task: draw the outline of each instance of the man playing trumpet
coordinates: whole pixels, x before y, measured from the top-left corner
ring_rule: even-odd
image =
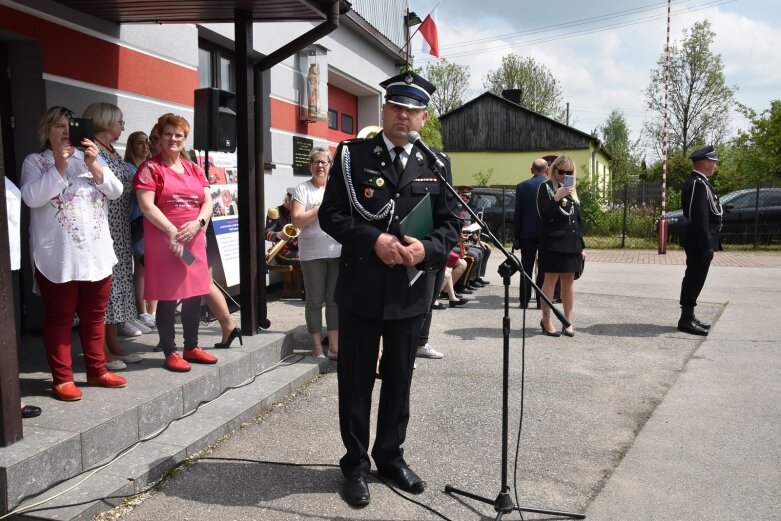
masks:
[[[266,262],[268,263],[275,259],[277,265],[299,265],[298,240],[297,242],[298,230],[292,225],[291,206],[291,198],[295,188],[291,187],[286,190],[285,198],[281,206],[269,208],[265,225],[266,233],[265,239],[274,244],[267,257]],[[280,249],[278,245],[285,241],[283,245]],[[276,251],[275,255],[271,254]]]

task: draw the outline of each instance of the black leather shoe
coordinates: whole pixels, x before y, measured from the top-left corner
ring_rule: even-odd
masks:
[[[419,494],[425,491],[427,484],[416,474],[408,467],[405,466],[387,471],[378,471],[379,476],[392,481],[401,489],[410,493]]]
[[[479,282],[485,286],[490,284],[490,281],[488,281],[485,279],[481,277],[478,277],[477,280]]]
[[[695,324],[704,329],[709,331],[710,327],[711,327],[710,324],[703,322],[697,318],[695,316],[692,320]]]
[[[440,310],[447,309],[448,306],[446,304],[442,303],[436,303],[432,305],[431,309],[434,310]]]
[[[469,283],[467,287],[474,290],[475,289],[479,289],[485,286],[476,281],[473,281]]]
[[[460,293],[467,294],[471,294],[474,292],[473,290],[468,288],[469,287],[466,287],[462,289],[461,288]]]
[[[462,306],[466,304],[470,300],[463,298],[461,298],[461,299],[453,301],[449,301],[449,307],[454,308],[452,307]]]
[[[361,476],[346,478],[343,489],[344,499],[349,505],[357,507],[369,505],[370,499],[370,495],[368,485],[365,477]]]
[[[31,418],[39,416],[43,410],[41,408],[36,406],[30,405],[26,405],[21,408],[21,412],[22,418]]]
[[[693,318],[689,319],[683,319],[679,320],[677,328],[680,331],[690,334],[701,336],[708,336],[708,330],[700,326],[695,322]]]

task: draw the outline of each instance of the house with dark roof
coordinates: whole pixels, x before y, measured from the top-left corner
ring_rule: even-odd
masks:
[[[610,156],[598,138],[523,107],[520,90],[508,90],[500,96],[488,91],[440,117],[442,138],[445,151],[452,159],[453,183],[463,185],[476,185],[475,173],[492,174],[487,184],[495,186],[512,186],[531,176],[530,169],[532,162],[539,157],[544,157],[550,161],[562,154],[570,155],[575,161],[579,177],[588,176],[596,185],[601,194],[606,194],[610,183]]]

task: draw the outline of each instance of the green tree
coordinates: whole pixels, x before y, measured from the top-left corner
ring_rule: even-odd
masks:
[[[440,120],[434,112],[430,111],[429,112],[426,123],[420,131],[421,138],[430,148],[443,149],[443,142],[441,134],[441,127]]]
[[[513,53],[502,57],[502,63],[498,69],[489,71],[483,81],[484,87],[497,95],[501,95],[502,91],[508,89],[522,89],[522,105],[526,108],[561,122],[566,123],[566,109],[563,102],[563,95],[561,85],[545,65],[537,63],[532,57],[523,57]]]
[[[466,65],[459,65],[447,62],[445,59],[430,63],[426,68],[417,72],[426,78],[437,87],[431,98],[429,109],[439,115],[445,114],[461,106],[464,102],[469,86],[471,75],[470,67]]]
[[[611,182],[614,188],[621,187],[629,180],[630,176],[636,176],[639,172],[638,162],[635,157],[636,144],[630,142],[628,125],[622,112],[618,109],[613,109],[604,123],[595,134],[600,136],[605,145],[607,150],[611,157],[610,169],[611,177]]]
[[[680,47],[671,44],[669,70],[669,148],[680,150],[685,157],[692,148],[705,143],[722,143],[729,133],[729,117],[736,87],[731,88],[726,85],[721,55],[713,53],[710,48],[715,36],[708,21],[694,23],[691,30],[683,30],[683,40]],[[650,147],[655,148],[661,155],[664,111],[665,56],[664,51],[658,61],[656,69],[652,70],[650,83],[645,92],[647,107],[657,114],[656,118],[646,123],[644,130]]]

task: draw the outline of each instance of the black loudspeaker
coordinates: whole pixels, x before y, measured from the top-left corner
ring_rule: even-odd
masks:
[[[236,97],[233,93],[213,88],[195,89],[194,126],[193,148],[197,150],[232,152],[236,150]]]

